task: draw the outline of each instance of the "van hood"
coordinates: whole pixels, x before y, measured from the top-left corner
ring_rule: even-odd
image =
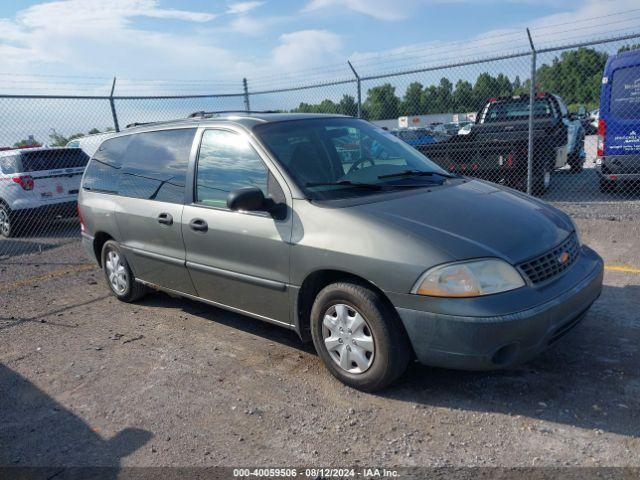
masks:
[[[573,225],[566,214],[542,202],[509,189],[475,180],[471,180],[389,200],[352,207],[371,216],[374,221],[384,223],[387,228],[399,229],[412,236],[422,237],[426,243],[446,253],[456,260],[483,257],[499,257],[516,264],[546,251],[560,243],[573,231]]]

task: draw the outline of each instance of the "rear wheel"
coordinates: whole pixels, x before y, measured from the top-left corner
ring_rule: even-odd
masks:
[[[579,155],[573,155],[569,158],[568,162],[570,169],[571,173],[579,173],[583,171],[583,167],[584,159]]]
[[[536,196],[541,196],[545,194],[548,190],[550,186],[551,180],[551,169],[548,164],[543,167],[541,167],[537,175],[534,176],[532,187],[532,194]]]
[[[599,186],[600,191],[603,193],[614,193],[617,189],[617,184],[614,182],[608,180],[602,179],[600,179]]]
[[[16,231],[16,223],[10,208],[6,205],[0,202],[0,235],[9,238],[15,235]]]
[[[330,373],[347,385],[363,391],[374,391],[384,388],[400,376],[406,369],[411,356],[411,347],[403,327],[395,311],[375,292],[364,286],[347,282],[339,282],[325,287],[317,296],[311,312],[311,325],[313,342],[318,353]]]
[[[136,281],[134,276],[117,242],[110,240],[103,245],[102,252],[102,265],[106,280],[113,294],[120,300],[126,302],[134,302],[139,299],[147,293],[146,287],[142,284]]]

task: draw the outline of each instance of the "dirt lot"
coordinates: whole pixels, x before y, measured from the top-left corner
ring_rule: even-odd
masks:
[[[109,295],[100,272],[86,262],[75,239],[74,225],[65,238],[43,235],[20,244],[24,254],[0,260],[0,465],[224,466],[567,466],[640,466],[640,274],[607,270],[604,291],[582,325],[533,362],[511,370],[488,373],[469,373],[413,366],[397,385],[379,394],[363,394],[343,386],[327,374],[310,346],[302,346],[295,334],[271,325],[199,304],[155,293],[136,305],[121,304]],[[640,266],[640,222],[586,218],[578,219],[585,240],[604,256],[607,264]]]

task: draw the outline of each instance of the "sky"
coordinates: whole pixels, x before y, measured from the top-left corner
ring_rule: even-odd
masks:
[[[217,90],[237,91],[242,78],[247,77],[254,88],[269,88],[326,76],[340,77],[351,76],[345,61],[349,58],[362,75],[492,53],[527,49],[525,27],[530,26],[536,43],[551,44],[580,37],[588,39],[639,28],[640,24],[640,0],[246,0],[67,0],[45,1],[14,0],[0,2],[0,89],[6,91],[66,90],[65,82],[80,85],[88,92],[109,90],[111,76],[117,76],[119,91],[129,93],[165,82],[167,88],[195,90],[214,84]],[[56,75],[70,75],[55,82]]]
[[[109,95],[113,77],[117,76],[116,95],[183,95],[195,93],[240,93],[244,77],[253,92],[354,78],[346,60],[363,76],[448,64],[529,50],[525,28],[529,27],[537,49],[640,31],[640,0],[200,0],[6,0],[0,2],[0,94]],[[67,101],[0,98],[0,146],[8,145],[30,134],[45,140],[52,128],[65,134],[113,125],[110,106],[106,101]],[[180,117],[197,110],[243,109],[243,97],[224,98],[204,100],[118,101],[116,105],[120,124]],[[389,80],[401,96],[410,82],[418,80],[425,85],[436,84],[441,78],[473,80],[482,72],[526,78],[530,69],[528,56],[513,59],[363,82],[363,96],[370,87]],[[295,108],[300,102],[317,103],[327,98],[337,101],[345,94],[355,95],[355,83],[281,93],[251,95],[252,109]],[[557,53],[539,55],[540,62],[551,62]],[[609,44],[596,47],[613,51],[621,45]]]

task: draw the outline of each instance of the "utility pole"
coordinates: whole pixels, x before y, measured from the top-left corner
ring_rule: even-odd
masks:
[[[536,52],[529,28],[526,29],[532,53],[531,58],[531,77],[529,97],[528,142],[527,173],[527,194],[532,195],[533,174],[534,138],[534,108],[536,92]]]
[[[116,77],[114,76],[113,80],[110,94],[109,98],[110,104],[113,120],[115,131],[118,132],[120,131],[114,100],[114,94],[116,83]]]
[[[360,118],[362,117],[362,113],[361,90],[361,81],[360,77],[350,61],[347,61],[348,64],[354,75],[356,79],[357,85],[357,117]]]
[[[243,82],[244,100],[245,111],[250,111],[250,104],[248,87],[248,83],[246,78],[243,78]]]

